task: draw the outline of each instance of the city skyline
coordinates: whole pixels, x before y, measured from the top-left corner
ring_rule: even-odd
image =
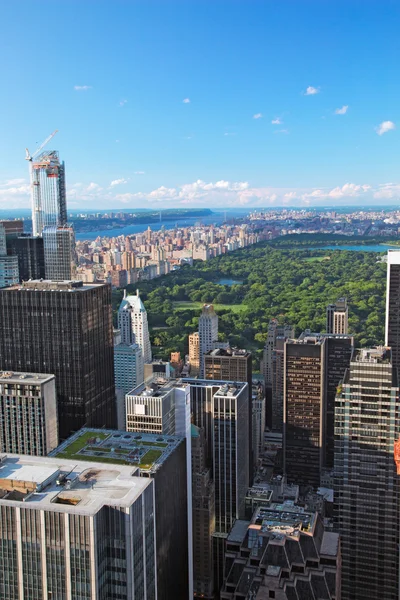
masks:
[[[361,18],[359,3],[339,1],[329,8],[311,0],[300,4],[287,0],[278,6],[268,3],[173,1],[166,3],[153,1],[129,3],[97,3],[95,16],[89,3],[74,10],[71,6],[57,7],[55,16],[65,24],[65,34],[52,26],[54,14],[38,14],[34,6],[17,2],[4,8],[2,40],[10,60],[3,65],[3,86],[10,92],[0,98],[0,120],[7,147],[0,151],[0,208],[29,207],[29,180],[24,157],[24,147],[32,149],[56,128],[60,131],[47,149],[59,149],[68,168],[67,199],[69,208],[138,208],[260,206],[309,206],[394,203],[400,194],[395,157],[399,147],[397,98],[399,86],[395,63],[399,43],[395,35],[399,9],[394,2],[364,4]],[[46,70],[34,73],[25,57],[39,35],[45,36],[47,47],[55,46],[61,68],[52,70],[50,87]],[[29,111],[24,99],[29,95]]]

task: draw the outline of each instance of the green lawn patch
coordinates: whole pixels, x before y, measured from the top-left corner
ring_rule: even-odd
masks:
[[[320,262],[328,260],[330,260],[330,256],[325,256],[321,257],[309,257],[302,259],[305,262]]]
[[[145,469],[149,469],[158,458],[162,455],[162,451],[160,450],[149,450],[141,459],[140,464],[139,462],[139,467]]]
[[[102,440],[106,439],[110,434],[100,433],[87,432],[82,434],[79,438],[74,441],[64,449],[62,455],[65,455],[65,459],[71,457],[79,452],[83,448],[88,445],[88,440],[95,438],[98,438]]]
[[[173,308],[178,311],[187,310],[191,310],[201,312],[204,302],[178,301],[174,301],[173,304]],[[220,310],[228,310],[237,313],[247,309],[247,305],[243,304],[213,304],[214,308],[217,312]]]

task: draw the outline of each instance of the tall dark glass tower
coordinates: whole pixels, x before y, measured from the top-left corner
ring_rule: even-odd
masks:
[[[56,380],[60,440],[64,439],[83,426],[112,428],[116,426],[116,408],[114,388],[113,335],[111,297],[111,286],[102,284],[84,284],[77,282],[31,281],[0,290],[0,366],[5,370],[55,374]]]
[[[395,368],[400,369],[400,251],[394,250],[388,251],[387,270],[386,306],[385,345],[392,348],[392,363]]]

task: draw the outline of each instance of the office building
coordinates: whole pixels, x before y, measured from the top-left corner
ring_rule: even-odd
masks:
[[[284,393],[284,349],[286,338],[282,336],[277,336],[275,340],[275,346],[272,351],[271,387],[270,385],[271,395],[271,428],[273,432],[283,432],[283,415]]]
[[[200,371],[200,355],[199,336],[199,332],[195,332],[189,335],[189,353],[190,373],[193,378],[198,375]]]
[[[338,390],[335,411],[335,448],[334,477],[336,525],[342,536],[342,600],[372,600],[378,598],[393,600],[399,598],[399,481],[393,456],[394,443],[399,437],[400,430],[399,409],[399,389],[397,369],[392,366],[390,349],[381,347],[356,351],[343,381]]]
[[[206,445],[204,431],[192,424],[192,500],[193,520],[193,589],[195,597],[200,597],[206,600],[212,600],[214,596],[213,563],[213,535],[215,531],[215,490],[211,475],[211,470],[207,467],[206,454]]]
[[[1,223],[0,225],[0,288],[6,287],[12,285],[19,282],[18,260],[16,256],[8,256],[6,246],[6,235],[4,227]]]
[[[32,224],[34,237],[43,237],[44,243],[45,275],[47,279],[59,281],[72,279],[74,275],[75,257],[75,244],[73,228],[67,226],[67,213],[65,175],[65,163],[61,162],[57,151],[44,151],[35,158],[28,157],[30,168],[32,203]]]
[[[206,464],[211,469],[215,490],[215,532],[213,536],[214,574],[214,590],[219,590],[223,580],[224,558],[224,541],[236,520],[245,517],[245,498],[249,486],[248,399],[247,382],[233,383],[219,381],[192,379],[183,379],[190,387],[190,398],[193,423],[204,430],[205,440]]]
[[[154,380],[158,378],[165,379],[169,379],[174,376],[175,370],[168,361],[164,361],[160,359],[155,359],[150,363],[144,364],[144,381]]]
[[[334,435],[334,408],[336,389],[350,363],[353,347],[353,340],[351,336],[330,335],[314,333],[306,330],[297,340],[286,340],[284,352],[284,469],[289,482],[301,485],[310,485],[316,488],[320,485],[322,469],[333,466]]]
[[[212,304],[204,304],[202,310],[199,320],[199,350],[200,372],[200,377],[205,377],[204,358],[205,353],[206,353],[214,348],[214,343],[218,341],[218,317]]]
[[[266,412],[265,391],[263,382],[259,381],[253,381],[252,388],[252,423],[253,431],[252,429],[253,463],[255,468],[256,468],[260,454],[264,448],[264,437],[266,422]]]
[[[339,298],[335,304],[331,304],[327,306],[326,321],[326,332],[329,334],[337,334],[344,335],[348,334],[348,309],[347,302],[346,298]]]
[[[191,447],[191,418],[190,389],[188,384],[182,380],[173,380],[169,381],[161,380],[161,382],[144,383],[126,395],[126,428],[128,432],[151,433],[161,436],[177,435],[186,438],[186,451],[187,503],[187,518],[188,542],[187,549],[190,597],[193,597],[193,546],[192,533],[193,529],[192,520],[192,481],[191,470],[192,466]]]
[[[147,313],[139,294],[139,289],[135,295],[127,295],[125,290],[123,299],[119,308],[118,315],[118,326],[121,331],[121,336],[122,342],[130,345],[136,342],[142,350],[143,358],[145,364],[152,362],[151,346],[150,341],[147,317]]]
[[[18,237],[23,234],[24,228],[24,220],[15,219],[13,220],[0,220],[0,224],[4,227],[7,242],[9,238]]]
[[[16,455],[2,455],[0,466],[0,597],[9,600],[46,600],[50,598],[111,600],[115,598],[157,600],[156,574],[154,481],[139,476],[139,469],[129,466],[44,457],[31,457]]]
[[[60,440],[65,439],[73,432],[85,425],[94,426],[114,426],[116,422],[116,412],[113,357],[113,336],[111,294],[110,286],[102,284],[83,284],[79,282],[54,282],[45,280],[24,282],[15,286],[0,290],[0,364],[4,370],[55,374],[56,384]]]
[[[388,250],[387,267],[386,305],[385,340],[385,345],[391,348],[392,352],[392,363],[395,368],[400,369],[400,251],[396,250]]]
[[[263,505],[257,508],[250,521],[237,520],[226,540],[225,575],[220,596],[221,600],[236,600],[240,598],[263,600],[299,600],[310,599],[340,600],[340,539],[337,533],[326,531],[322,520],[318,513],[307,511],[291,502],[280,504]]]
[[[20,282],[32,279],[45,279],[45,273],[44,252],[43,237],[34,237],[26,234],[18,236],[7,236],[7,254],[17,256],[18,260],[19,278]]]
[[[58,429],[55,379],[53,375],[12,372],[0,372],[0,452],[41,456],[45,456],[58,446]]]
[[[117,402],[117,425],[119,429],[126,429],[126,413],[125,398],[126,394],[139,385],[143,383],[144,379],[144,369],[142,352],[140,346],[135,343],[131,345],[120,343],[114,346],[114,364],[115,386]]]
[[[248,400],[248,417],[249,431],[248,435],[249,451],[249,471],[250,483],[252,482],[253,474],[253,457],[258,455],[258,446],[253,448],[253,430],[256,426],[255,419],[255,415],[253,415],[252,392],[252,355],[249,351],[236,348],[232,348],[228,347],[227,349],[217,348],[209,351],[204,354],[204,378],[210,380],[233,382],[247,382]],[[257,439],[255,443],[257,446]]]
[[[141,477],[154,479],[154,506],[156,529],[155,535],[158,600],[170,600],[170,598],[189,598],[188,532],[188,519],[186,452],[186,439],[181,436],[161,436],[157,434],[137,433],[129,433],[125,431],[98,429],[82,429],[62,444],[52,455],[60,459],[68,458],[72,461],[93,460],[99,463],[106,462],[109,469],[120,464],[128,465],[132,468],[138,468]],[[173,482],[173,493],[171,493],[171,482]]]

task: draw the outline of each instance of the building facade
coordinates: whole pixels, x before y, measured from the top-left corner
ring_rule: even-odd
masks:
[[[342,600],[369,600],[380,598],[387,600],[397,600],[399,593],[399,512],[400,508],[399,481],[393,457],[394,444],[400,433],[399,408],[399,388],[396,369],[392,366],[390,349],[381,347],[368,350],[360,350],[356,352],[338,392],[335,409],[335,457],[334,467],[336,524],[342,538]]]
[[[154,501],[154,485],[153,480],[139,477],[139,471],[128,466],[102,464],[94,462],[70,461],[63,459],[10,455],[1,459],[0,488],[0,596],[9,600],[47,600],[51,598],[82,600],[100,600],[135,599],[153,600],[157,598]]]
[[[73,228],[66,225],[62,226],[52,226],[46,227],[43,231],[43,237],[45,273],[47,279],[57,281],[62,281],[74,279],[76,263],[75,256],[75,236]]]
[[[45,279],[44,251],[43,238],[39,237],[35,237],[28,235],[21,235],[19,236],[7,236],[7,251],[9,255],[17,256],[18,260],[19,278],[20,282],[32,279]]]
[[[120,343],[114,346],[114,363],[115,385],[117,404],[117,424],[119,429],[126,429],[126,413],[125,398],[126,394],[139,385],[143,383],[144,379],[144,368],[142,351],[139,345],[135,343],[131,345]]]
[[[326,332],[329,334],[333,334],[348,335],[348,307],[346,298],[339,298],[335,304],[328,305],[327,309],[326,318]]]
[[[218,338],[218,317],[212,304],[204,304],[202,310],[199,320],[199,350],[200,372],[200,377],[204,378],[205,374],[204,357],[205,353],[213,349],[214,347],[214,342],[217,342]]]
[[[146,310],[137,290],[136,295],[128,295],[124,291],[124,297],[119,308],[118,315],[118,326],[121,332],[121,336],[122,342],[130,345],[136,343],[141,347],[143,358],[145,364],[152,362],[152,357],[150,340]]]
[[[200,357],[199,336],[199,332],[195,332],[189,335],[189,354],[190,372],[192,377],[197,376],[200,370]]]
[[[388,251],[387,266],[386,308],[385,337],[385,345],[392,349],[392,362],[394,367],[400,369],[400,251],[394,250]]]
[[[111,294],[110,286],[102,284],[84,284],[77,282],[32,281],[0,290],[0,364],[4,370],[55,374],[56,384],[60,440],[65,439],[73,432],[85,425],[94,426],[114,426],[116,422],[116,412],[113,357],[113,336]]]
[[[0,452],[41,456],[45,456],[58,446],[58,427],[55,379],[53,375],[7,372],[0,372]]]
[[[6,235],[4,226],[0,223],[0,288],[6,287],[15,284],[19,282],[19,278],[18,259],[16,256],[8,256],[6,246]]]

